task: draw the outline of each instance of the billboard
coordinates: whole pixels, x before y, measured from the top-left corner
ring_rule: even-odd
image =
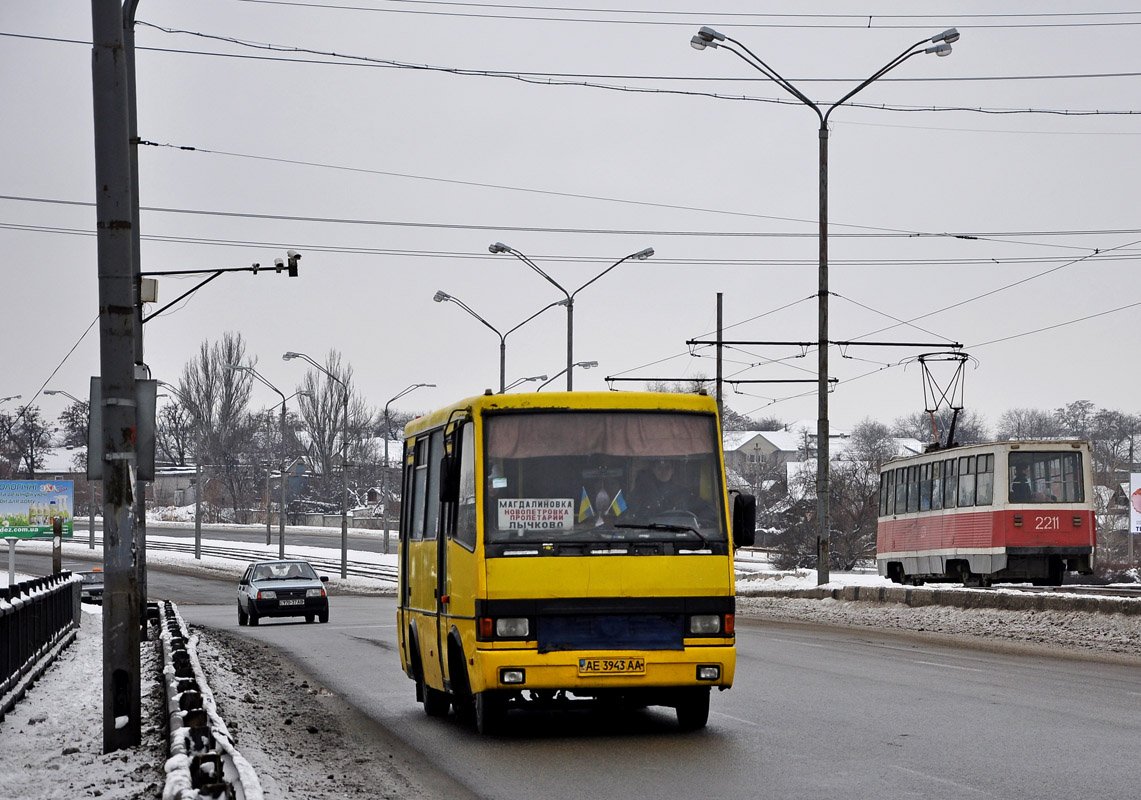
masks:
[[[1130,530],[1132,534],[1141,533],[1141,473],[1132,473],[1130,484]]]
[[[59,516],[62,520],[62,531],[64,536],[71,536],[73,531],[72,511],[74,496],[73,481],[18,481],[2,480],[0,484],[0,537],[17,537],[24,538],[40,535],[51,535],[53,531],[53,519]]]

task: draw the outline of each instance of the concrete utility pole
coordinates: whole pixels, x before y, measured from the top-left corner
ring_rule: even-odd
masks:
[[[134,358],[136,292],[132,245],[132,192],[128,102],[129,95],[122,9],[118,0],[92,0],[93,45],[92,60],[100,331],[102,451],[105,589],[103,611],[103,743],[105,752],[137,746],[141,740],[140,649],[140,606],[136,556],[135,479],[135,445],[136,421]]]

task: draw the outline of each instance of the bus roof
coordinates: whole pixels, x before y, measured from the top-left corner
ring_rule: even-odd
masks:
[[[590,392],[560,392],[493,394],[489,393],[467,398],[411,421],[404,427],[406,436],[444,424],[457,409],[470,409],[473,416],[485,411],[546,409],[553,410],[664,410],[711,413],[717,414],[716,401],[710,396],[696,394],[604,391]]]

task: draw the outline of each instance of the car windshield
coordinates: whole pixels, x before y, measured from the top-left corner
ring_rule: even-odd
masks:
[[[550,542],[592,544],[617,541],[662,541],[692,543],[696,548],[711,540],[725,541],[723,491],[716,440],[716,420],[711,414],[656,411],[568,412],[508,413],[487,418],[486,431],[485,537],[489,543]]]
[[[305,562],[282,562],[270,564],[259,564],[254,569],[252,579],[256,581],[285,580],[292,580],[301,579],[316,580],[317,576],[311,566]]]

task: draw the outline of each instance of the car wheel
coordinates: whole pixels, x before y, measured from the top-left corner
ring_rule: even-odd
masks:
[[[329,610],[324,610],[319,613],[319,619],[321,623],[327,623],[329,620]]]
[[[249,617],[248,621],[250,626],[258,626],[260,619],[256,611],[251,609],[248,616]]]
[[[238,609],[238,623],[241,627],[247,625],[249,618],[246,612],[244,611],[239,602]]]
[[[312,613],[306,613],[305,616],[306,623],[313,623],[315,619],[315,615]]]

